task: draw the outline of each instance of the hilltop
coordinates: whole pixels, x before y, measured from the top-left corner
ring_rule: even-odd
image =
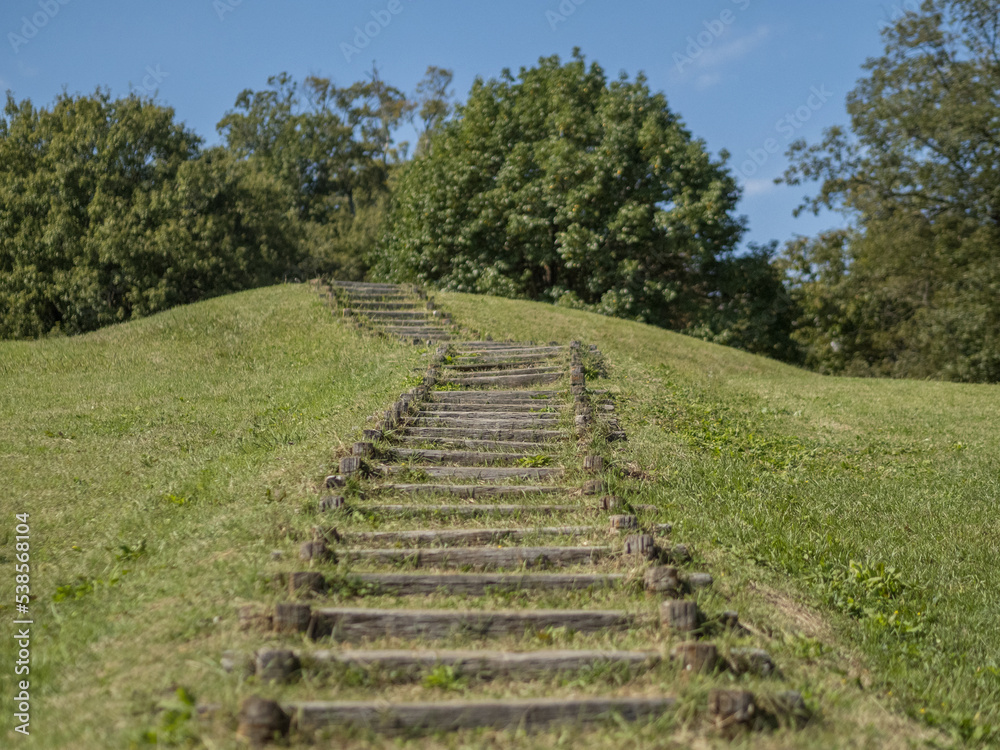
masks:
[[[287,285],[230,295],[74,338],[0,343],[0,469],[7,482],[7,513],[31,512],[34,608],[41,623],[35,653],[37,747],[119,747],[157,735],[181,743],[199,728],[185,717],[186,692],[236,704],[244,688],[219,666],[219,654],[240,640],[234,606],[259,590],[258,566],[310,504],[334,454],[406,386],[425,361],[420,349],[360,335],[339,324],[308,286]],[[795,675],[819,698],[829,722],[841,722],[843,746],[863,744],[866,737],[895,735],[901,745],[931,732],[905,715],[971,738],[998,722],[996,601],[998,446],[993,423],[1000,397],[997,387],[826,377],[640,324],[542,304],[441,293],[436,299],[461,326],[498,339],[583,341],[601,347],[629,441],[622,454],[629,474],[642,482],[642,499],[667,509],[675,526],[706,560],[718,580],[717,591],[752,624],[773,633],[775,654],[795,654],[816,670]],[[817,747],[830,747],[829,724],[805,735]],[[4,549],[9,549],[14,525],[7,524]]]

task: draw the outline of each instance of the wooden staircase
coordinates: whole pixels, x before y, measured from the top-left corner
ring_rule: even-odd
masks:
[[[585,373],[598,369],[599,352],[578,343],[465,341],[419,290],[409,286],[337,282],[328,291],[344,319],[364,329],[435,347],[423,383],[400,396],[326,479],[317,509],[320,519],[297,550],[301,564],[277,577],[284,598],[269,609],[249,608],[240,613],[249,627],[260,628],[260,647],[252,657],[253,680],[263,688],[242,703],[238,734],[255,746],[290,737],[299,742],[320,741],[359,731],[387,735],[471,730],[530,730],[551,725],[654,721],[677,708],[694,674],[713,683],[702,711],[721,727],[774,725],[805,716],[802,697],[775,684],[764,701],[741,685],[744,675],[773,680],[779,672],[766,652],[748,645],[735,612],[702,612],[696,600],[712,583],[711,575],[692,569],[690,549],[672,539],[672,526],[656,507],[632,504],[614,464],[614,441],[625,439],[608,393],[588,387]],[[574,675],[587,687],[574,690]]]

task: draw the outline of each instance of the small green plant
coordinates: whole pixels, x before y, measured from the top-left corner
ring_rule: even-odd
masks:
[[[103,586],[108,587],[118,585],[121,576],[129,571],[123,571],[120,575],[112,575],[108,580],[79,576],[73,581],[67,584],[57,585],[52,601],[57,603],[69,600],[80,600],[93,593]]]
[[[423,686],[430,689],[438,689],[444,691],[454,691],[462,689],[466,681],[460,677],[460,673],[454,666],[439,664],[432,669],[423,679]]]
[[[127,544],[121,544],[117,549],[109,548],[114,554],[115,560],[119,562],[124,562],[138,559],[147,554],[147,544],[144,538],[137,547],[132,547]]]
[[[161,703],[158,707],[161,711],[158,723],[156,727],[148,729],[142,733],[141,738],[144,744],[154,745],[177,746],[191,743],[197,738],[191,723],[195,711],[196,701],[193,695],[184,687],[178,687],[173,697]]]
[[[552,458],[551,456],[539,454],[540,455],[528,456],[518,459],[517,466],[525,468],[537,468],[550,466],[552,463]]]

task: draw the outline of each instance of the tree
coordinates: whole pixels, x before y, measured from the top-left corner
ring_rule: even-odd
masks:
[[[376,254],[373,274],[384,278],[434,284],[447,289],[549,301],[718,337],[736,309],[732,296],[746,291],[719,287],[720,271],[742,234],[745,220],[734,213],[739,191],[722,158],[715,161],[669,109],[664,95],[651,93],[643,76],[608,81],[600,67],[576,53],[565,65],[556,57],[542,58],[536,67],[474,84],[466,104],[429,139],[429,148],[408,164],[399,176],[385,236]]]
[[[364,274],[364,250],[374,242],[376,227],[380,226],[388,194],[388,181],[391,170],[405,158],[407,144],[395,144],[395,132],[416,106],[400,90],[383,81],[375,65],[368,79],[340,88],[329,78],[309,76],[300,86],[286,72],[268,79],[268,88],[257,92],[247,89],[239,95],[234,106],[217,125],[232,153],[283,182],[293,193],[314,270],[330,272],[346,277],[359,278]]]
[[[820,145],[794,144],[789,154],[793,163],[783,179],[790,184],[819,181],[819,194],[806,200],[800,210],[836,209],[845,213],[850,225],[845,233],[790,245],[786,262],[798,270],[796,294],[806,309],[825,309],[823,316],[803,319],[796,335],[806,345],[809,362],[828,371],[980,381],[1000,381],[1000,175],[996,168],[1000,154],[1000,7],[985,0],[925,0],[919,11],[910,12],[884,32],[885,53],[864,63],[867,74],[847,98],[851,129],[831,128]]]
[[[416,86],[418,114],[421,121],[417,151],[418,156],[428,149],[431,135],[438,131],[453,111],[452,101],[453,93],[449,88],[453,80],[453,72],[433,65],[428,67],[423,78]]]
[[[280,208],[290,201],[277,184],[266,182],[215,152],[199,154],[199,138],[174,121],[174,111],[137,96],[114,100],[104,91],[88,96],[60,95],[50,109],[36,108],[28,99],[17,103],[9,94],[0,130],[0,337],[33,337],[55,332],[77,333],[161,310],[172,305],[274,281],[295,267],[296,240]]]

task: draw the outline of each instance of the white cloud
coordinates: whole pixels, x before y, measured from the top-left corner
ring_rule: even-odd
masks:
[[[718,37],[703,32],[702,36],[687,36],[687,46],[673,55],[673,65],[671,69],[671,77],[680,82],[693,82],[697,88],[704,89],[719,83],[722,79],[721,70],[728,65],[743,58],[752,52],[771,36],[771,28],[762,24],[752,31],[741,35],[735,35],[730,26]]]
[[[744,197],[755,197],[771,193],[779,187],[774,183],[773,179],[763,179],[749,178],[744,181],[743,192]]]

